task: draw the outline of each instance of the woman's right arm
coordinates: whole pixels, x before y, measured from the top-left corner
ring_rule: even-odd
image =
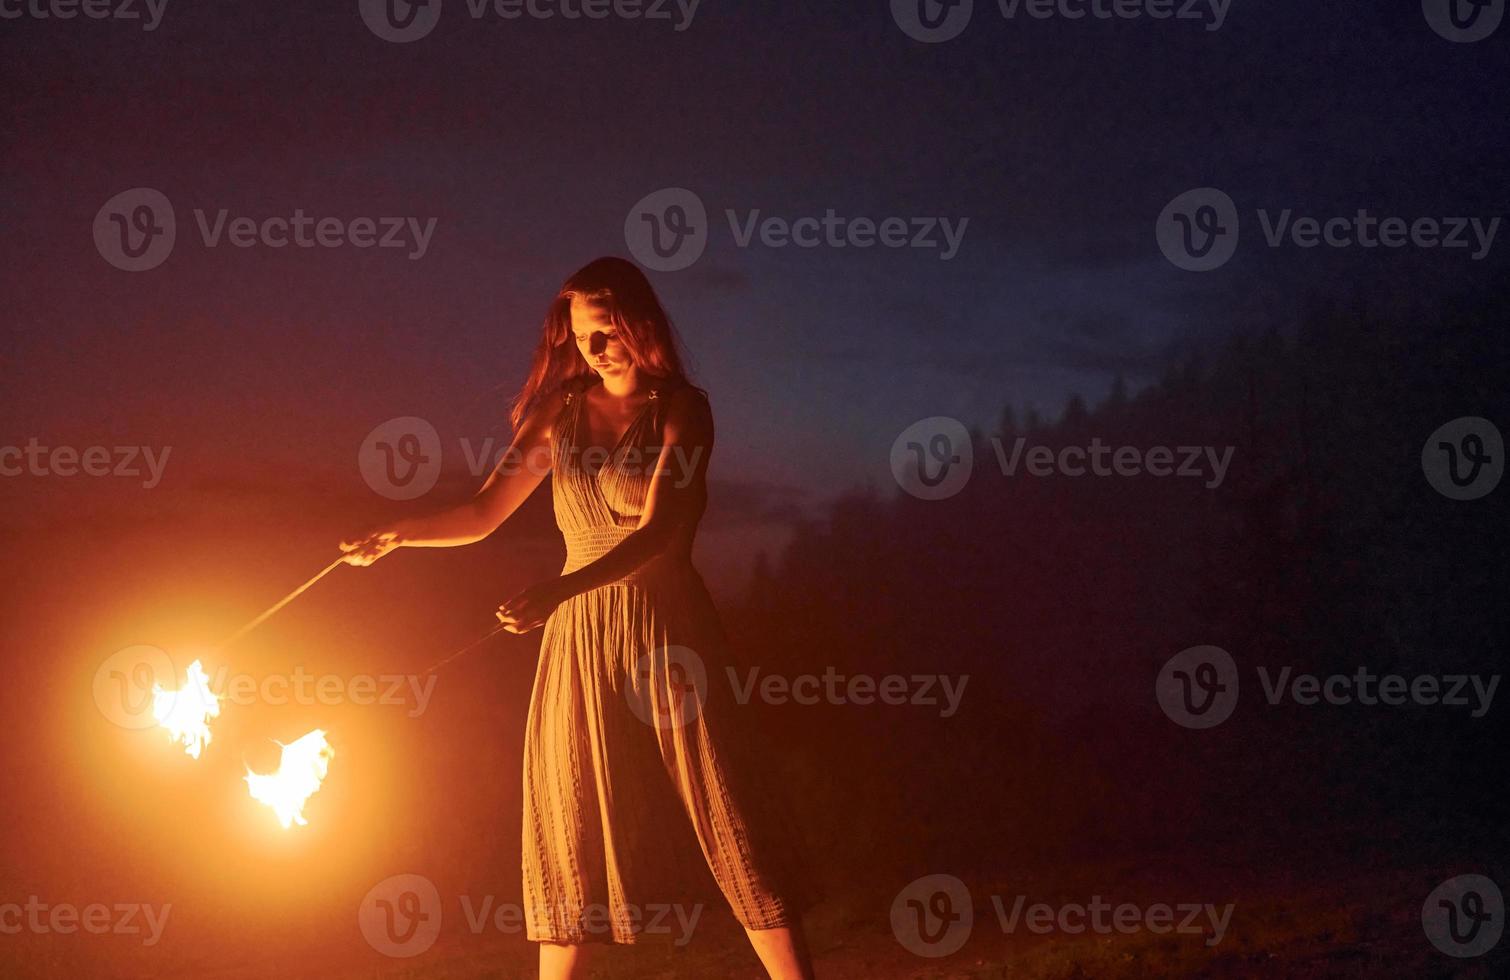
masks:
[[[431,514],[398,520],[341,543],[348,564],[368,565],[397,547],[453,547],[481,541],[503,524],[536,489],[551,468],[551,428],[565,402],[559,389],[539,403],[523,421],[510,446],[484,484],[468,502]]]

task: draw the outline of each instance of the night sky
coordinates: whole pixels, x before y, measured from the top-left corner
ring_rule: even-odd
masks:
[[[5,118],[5,417],[11,435],[80,443],[129,437],[178,449],[166,480],[356,481],[351,452],[373,425],[398,414],[428,418],[448,441],[505,436],[504,406],[521,381],[546,304],[564,276],[598,254],[625,254],[624,218],[636,201],[663,187],[688,187],[708,206],[708,249],[690,269],[652,275],[713,398],[721,438],[713,478],[743,485],[768,506],[809,505],[851,484],[886,484],[890,440],[915,418],[943,414],[991,427],[1006,402],[1056,416],[1072,391],[1098,401],[1120,371],[1134,388],[1159,376],[1180,353],[1299,307],[1309,292],[1371,292],[1409,278],[1411,295],[1486,276],[1499,255],[1475,262],[1466,251],[1266,248],[1255,209],[1316,215],[1491,216],[1504,211],[1504,129],[1485,108],[1501,77],[1503,38],[1458,45],[1434,34],[1415,5],[1233,4],[1217,31],[1206,21],[1007,19],[983,3],[959,38],[931,45],[909,39],[882,4],[700,4],[691,23],[477,18],[453,0],[430,35],[407,45],[379,40],[349,2],[296,13],[261,3],[170,4],[152,32],[131,21],[19,19],[4,24]],[[402,249],[203,247],[192,209],[251,216],[404,216],[437,223],[422,259]],[[969,219],[955,256],[939,248],[738,248],[724,213],[820,217],[830,208],[839,216]],[[1158,252],[1153,222],[1173,196],[1206,185],[1231,194],[1245,223],[1238,255],[1215,273],[1184,272]],[[180,242],[159,269],[125,274],[100,259],[89,234],[96,211],[117,192],[144,186],[160,190],[176,207]]]

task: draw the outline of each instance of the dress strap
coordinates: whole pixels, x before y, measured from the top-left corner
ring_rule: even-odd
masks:
[[[648,395],[649,400],[652,431],[658,435],[661,430],[668,399],[662,397],[663,392],[667,391],[669,382],[663,381],[652,387]]]
[[[652,402],[659,402],[662,393],[666,388],[666,382],[661,382],[650,388],[647,398]],[[568,384],[563,393],[563,407],[572,405],[579,391]],[[656,408],[657,414],[663,409],[663,405],[658,404]]]

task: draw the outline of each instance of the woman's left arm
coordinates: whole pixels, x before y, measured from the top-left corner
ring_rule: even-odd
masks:
[[[622,579],[664,551],[671,542],[678,527],[701,514],[707,499],[706,474],[715,436],[708,400],[688,385],[669,395],[663,431],[663,444],[652,476],[639,526],[613,548],[580,569],[528,588],[499,607],[497,618],[512,632],[523,633],[542,625],[555,606],[576,595]]]

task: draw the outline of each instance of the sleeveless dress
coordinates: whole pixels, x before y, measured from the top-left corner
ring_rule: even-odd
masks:
[[[717,611],[689,555],[700,513],[682,525],[669,548],[621,580],[575,596],[557,606],[545,623],[526,727],[523,775],[523,889],[526,936],[534,941],[634,943],[640,933],[679,932],[677,911],[690,916],[684,885],[688,851],[699,846],[715,881],[741,924],[754,930],[793,925],[795,908],[783,897],[741,792],[727,739],[736,705],[724,695],[725,640]],[[587,434],[584,390],[569,391],[551,437],[553,509],[568,550],[562,574],[581,568],[613,548],[637,527],[656,462],[668,387],[659,385],[611,452],[580,450]]]

